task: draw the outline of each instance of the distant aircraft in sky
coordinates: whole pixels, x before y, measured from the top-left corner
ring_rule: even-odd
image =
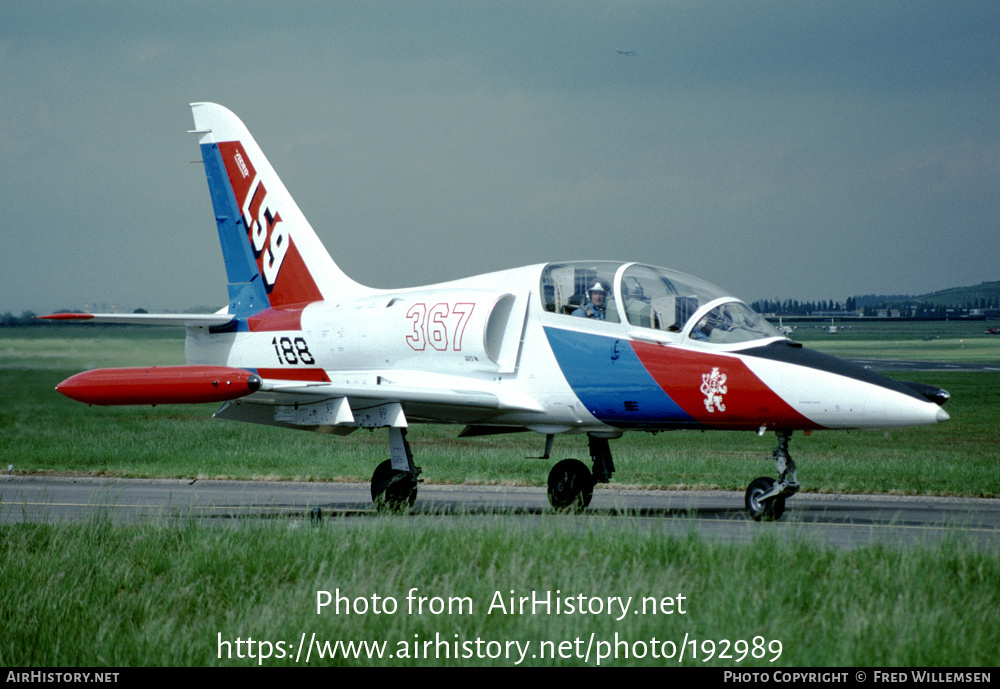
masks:
[[[624,50],[615,48],[615,51],[617,54],[625,56],[635,56],[637,51],[631,50]]]
[[[693,276],[641,263],[600,260],[575,260],[522,267],[424,287],[385,290],[366,287],[347,277],[327,251],[241,120],[221,105],[197,102],[192,109],[227,274],[229,304],[214,314],[53,314],[54,320],[186,325],[186,366],[91,370],[62,381],[56,389],[70,398],[93,405],[222,402],[217,418],[339,435],[363,428],[388,428],[389,458],[374,468],[370,492],[377,507],[397,510],[414,504],[420,472],[405,433],[412,423],[457,424],[463,437],[531,430],[546,437],[544,457],[549,458],[556,434],[587,434],[591,467],[576,459],[562,459],[548,473],[548,497],[555,509],[583,509],[589,504],[595,484],[610,481],[615,469],[609,442],[629,431],[738,430],[777,434],[776,476],[752,480],[745,493],[745,507],[753,520],[776,520],[800,485],[788,447],[793,431],[881,428],[937,423],[950,417],[941,407],[949,394],[935,386],[898,382],[792,342],[741,301]]]

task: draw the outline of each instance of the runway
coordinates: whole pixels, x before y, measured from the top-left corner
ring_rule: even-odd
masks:
[[[888,372],[909,371],[943,371],[966,372],[993,372],[1000,371],[1000,364],[968,362],[923,361],[871,358],[847,358],[847,360],[865,368],[884,373]]]
[[[1000,500],[971,498],[798,494],[788,500],[785,515],[780,522],[760,524],[746,518],[743,493],[724,491],[660,491],[597,487],[590,508],[581,515],[557,514],[550,509],[544,487],[420,485],[416,506],[408,515],[386,517],[377,514],[372,507],[367,483],[281,482],[1,476],[0,481],[0,523],[25,522],[55,523],[101,517],[119,523],[145,522],[172,523],[190,519],[236,527],[248,523],[309,523],[332,530],[357,519],[406,519],[426,528],[443,528],[462,519],[512,519],[526,525],[547,528],[556,520],[586,528],[647,530],[654,533],[681,535],[693,532],[724,542],[745,542],[766,533],[846,548],[872,544],[931,546],[943,542],[962,542],[992,552],[1000,549]]]

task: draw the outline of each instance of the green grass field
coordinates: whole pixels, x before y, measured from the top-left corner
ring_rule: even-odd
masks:
[[[216,405],[183,405],[159,407],[89,407],[66,399],[54,391],[55,384],[72,374],[92,367],[183,363],[183,331],[178,329],[69,327],[61,328],[28,328],[0,330],[0,428],[7,442],[0,448],[0,467],[13,466],[17,473],[73,473],[108,476],[369,481],[374,467],[388,454],[386,433],[361,431],[342,438],[210,419]],[[934,426],[878,432],[821,432],[793,437],[791,447],[805,491],[1000,496],[1000,424],[996,424],[1000,400],[999,373],[909,372],[905,378],[942,385],[954,395],[947,408],[953,420]],[[773,472],[774,434],[681,431],[655,434],[631,433],[612,443],[617,469],[616,486],[744,489],[751,478]],[[528,433],[467,439],[457,439],[458,426],[414,426],[408,435],[425,482],[544,485],[552,461],[535,459],[543,450],[543,436]],[[885,349],[898,358],[896,347],[908,347],[913,333],[888,331],[884,340],[859,339],[835,341]],[[553,457],[587,457],[587,442],[584,436],[559,436]],[[980,350],[1000,352],[1000,338],[962,332],[964,339],[981,343]]]
[[[263,665],[292,665],[300,639],[385,642],[390,657],[311,658],[310,665],[514,665],[527,642],[524,665],[596,665],[599,653],[619,652],[601,665],[814,666],[992,666],[1000,645],[1000,554],[973,550],[959,541],[928,547],[872,545],[845,551],[794,536],[794,523],[780,530],[747,522],[755,534],[751,544],[732,544],[697,535],[669,536],[609,527],[612,517],[551,515],[532,521],[506,515],[364,517],[328,520],[316,525],[294,519],[116,526],[98,513],[87,524],[0,524],[0,630],[0,662],[7,666],[256,665],[261,649],[271,651]],[[211,420],[215,406],[92,408],[61,398],[52,388],[64,377],[91,367],[183,363],[183,342],[177,331],[73,328],[0,330],[0,463],[20,473],[75,473],[93,475],[366,480],[387,451],[385,433],[360,432],[341,438]],[[793,438],[792,449],[805,490],[1000,496],[997,413],[1000,408],[1000,372],[908,375],[950,389],[952,421],[935,426],[878,433],[821,433]],[[627,435],[615,443],[616,485],[744,488],[750,477],[773,473],[773,434],[677,432]],[[540,454],[543,438],[529,434],[459,440],[453,426],[415,427],[409,435],[427,481],[544,484],[552,460],[525,459]],[[686,614],[547,614],[505,614],[488,608],[496,595],[507,596],[528,594],[646,599],[685,596]],[[400,606],[394,614],[316,612],[317,591],[338,591],[352,600],[392,597]],[[426,597],[469,599],[467,612],[409,614],[406,593],[415,586]],[[586,455],[585,437],[558,438],[554,457]],[[910,339],[890,332],[858,357],[883,344],[894,359]],[[443,640],[460,653],[445,658],[420,644]],[[980,336],[986,362],[996,362],[993,341]],[[247,658],[249,638],[270,643]]]
[[[859,322],[852,324],[848,321],[838,322],[838,333],[833,335],[827,333],[824,326],[799,325],[791,337],[808,346],[836,356],[886,358],[922,361],[940,361],[995,364],[1000,367],[1000,336],[984,334],[984,330],[997,323],[980,321],[889,322]]]
[[[309,665],[516,665],[521,655],[502,653],[509,641],[528,646],[522,665],[779,667],[896,666],[994,666],[1000,637],[1000,559],[951,542],[932,548],[867,547],[848,551],[784,539],[765,530],[750,544],[728,544],[697,536],[662,537],[643,530],[607,529],[603,518],[554,515],[538,523],[497,514],[489,517],[344,519],[312,526],[296,521],[250,521],[223,528],[192,524],[115,527],[102,520],[72,525],[27,524],[0,528],[0,582],[6,601],[0,608],[0,663],[7,666],[254,666],[256,657],[237,658],[236,639],[266,641],[273,645],[262,665],[305,665],[305,653],[295,662],[299,640],[385,642],[383,658],[312,656]],[[556,614],[554,606],[511,615],[511,596],[586,597],[586,614]],[[352,604],[316,614],[318,591],[338,592]],[[634,599],[626,615],[596,607],[609,596]],[[437,639],[460,644],[458,658],[421,645]],[[411,612],[405,597],[412,588],[427,599],[423,613]],[[396,601],[394,612],[375,614],[373,596]],[[469,599],[463,608],[442,606],[450,599]],[[499,594],[506,607],[490,609]]]

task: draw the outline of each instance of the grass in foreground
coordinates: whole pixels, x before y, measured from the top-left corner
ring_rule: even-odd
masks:
[[[0,664],[11,666],[256,665],[257,660],[236,658],[236,638],[285,643],[289,655],[301,639],[387,642],[386,655],[425,640],[530,642],[524,665],[596,665],[596,645],[589,659],[536,657],[543,641],[568,642],[582,655],[592,632],[596,641],[627,640],[630,657],[605,658],[603,665],[671,665],[678,661],[652,658],[651,643],[696,641],[687,648],[684,664],[736,666],[993,666],[1000,643],[1000,559],[951,543],[928,549],[869,547],[847,552],[761,534],[749,545],[724,545],[698,536],[666,537],[639,529],[617,529],[600,518],[550,517],[536,523],[496,516],[488,518],[458,517],[443,528],[432,517],[337,520],[313,527],[298,521],[240,524],[239,530],[198,524],[115,526],[99,519],[80,525],[21,524],[0,526],[0,583],[6,602],[0,609]],[[633,611],[643,598],[683,597],[684,613],[606,614],[507,614],[489,609],[497,594],[508,600],[512,589],[515,596],[550,593],[564,597],[633,596]],[[317,658],[314,650],[311,665],[513,665],[516,658]],[[399,606],[394,614],[316,612],[317,591],[336,591],[352,600],[393,597]],[[408,614],[406,595],[413,586],[419,596],[468,599],[449,613]],[[763,638],[764,658],[720,659],[723,640]],[[218,658],[220,637],[231,642],[232,657]],[[293,659],[274,657],[265,665],[294,665]],[[645,647],[645,658],[631,656]]]

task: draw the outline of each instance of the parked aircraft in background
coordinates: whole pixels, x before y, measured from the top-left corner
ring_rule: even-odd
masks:
[[[841,331],[851,328],[853,326],[836,326],[835,321],[832,317],[830,320],[830,325],[826,326],[816,326],[814,327],[825,329],[828,334],[837,334]]]
[[[534,265],[413,289],[372,289],[354,282],[334,262],[240,119],[220,105],[196,102],[192,108],[227,273],[230,304],[213,315],[54,314],[56,320],[186,325],[186,366],[90,370],[63,381],[56,389],[70,398],[95,405],[223,402],[218,418],[342,435],[364,428],[387,428],[390,458],[375,468],[370,489],[376,506],[395,509],[414,504],[420,468],[415,465],[405,430],[413,423],[459,424],[462,437],[529,430],[546,435],[545,458],[559,433],[588,434],[591,468],[575,458],[557,462],[548,476],[548,496],[554,508],[583,508],[590,502],[595,482],[609,482],[615,469],[609,442],[627,431],[662,431],[675,429],[773,431],[779,440],[774,455],[777,477],[757,477],[746,490],[745,505],[752,519],[777,519],[800,486],[787,443],[795,430],[882,428],[936,423],[950,418],[941,407],[948,393],[933,386],[897,382],[790,341],[742,302],[696,277],[640,263],[593,260]]]

